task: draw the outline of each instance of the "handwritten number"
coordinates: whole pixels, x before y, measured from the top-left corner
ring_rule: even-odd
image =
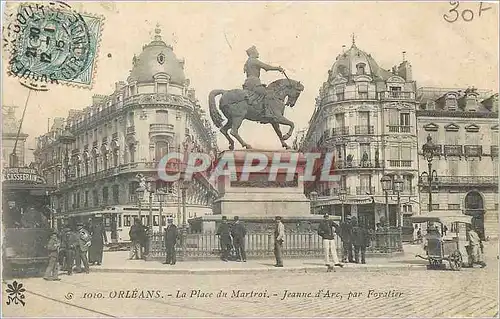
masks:
[[[459,5],[459,2],[457,1],[450,1],[450,4],[453,8],[449,10],[450,13],[454,13],[455,16],[454,19],[449,19],[451,18],[447,15],[449,14],[444,14],[443,17],[447,22],[451,23],[456,22],[459,16],[459,12],[455,9],[457,9]]]
[[[464,9],[466,10],[463,10],[461,15],[464,21],[469,22],[473,20],[474,16],[474,15],[473,11],[469,9]],[[468,13],[467,15],[465,14]]]
[[[479,15],[480,17],[483,11],[486,11],[492,9],[492,7],[489,7],[483,8],[483,2],[480,2]]]

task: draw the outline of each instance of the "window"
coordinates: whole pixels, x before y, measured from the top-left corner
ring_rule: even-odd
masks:
[[[390,87],[390,97],[395,98],[399,98],[401,95],[402,88],[400,87]]]
[[[346,183],[347,185],[347,176],[345,175],[341,175],[340,185],[340,189],[345,189],[347,188]]]
[[[358,113],[358,122],[359,126],[364,127],[370,126],[369,125],[369,116],[370,112],[360,111]]]
[[[459,162],[457,159],[453,158],[450,157],[447,161],[448,163],[448,174],[446,175],[453,176],[457,176],[459,172]]]
[[[128,193],[130,198],[132,199],[136,197],[136,191],[139,186],[139,182],[131,182],[129,185]]]
[[[368,97],[368,84],[366,83],[362,83],[358,85],[358,97],[361,99],[367,99]]]
[[[103,204],[107,204],[109,199],[109,191],[108,187],[103,187],[102,193],[103,195]]]
[[[136,93],[136,87],[135,85],[131,85],[130,88],[130,90],[129,91],[131,96],[135,95]]]
[[[130,227],[131,225],[131,216],[129,215],[124,215],[123,218],[123,226],[126,227]]]
[[[89,173],[89,160],[90,159],[86,158],[84,160],[84,169],[85,175],[88,175]]]
[[[135,147],[134,145],[130,145],[129,148],[129,162],[133,163],[134,161],[135,163]]]
[[[364,75],[365,73],[365,66],[367,66],[363,63],[358,63],[356,66],[357,73],[355,74],[360,75]]]
[[[167,83],[157,83],[157,93],[167,93],[168,85]]]
[[[89,206],[89,191],[86,190],[84,194],[84,206],[85,208]]]
[[[97,207],[99,205],[99,201],[98,192],[97,190],[93,190],[93,207]]]
[[[168,144],[166,141],[159,141],[155,143],[155,159],[156,161],[160,161],[168,152],[169,145]]]
[[[156,123],[168,124],[168,112],[163,110],[160,110],[156,111]]]
[[[465,135],[465,144],[468,145],[480,145],[480,134],[477,132],[467,132]]]
[[[400,113],[400,125],[403,126],[410,126],[410,114],[408,113]]]
[[[369,174],[365,175],[359,175],[360,189],[359,195],[364,195],[367,193],[371,193],[371,175],[367,175]]]
[[[446,131],[445,133],[445,137],[446,145],[460,145],[459,142],[459,132]]]
[[[153,224],[154,226],[158,226],[159,224],[159,217],[158,215],[154,215],[153,218]]]
[[[460,204],[448,204],[448,210],[460,210]]]
[[[411,145],[401,145],[401,159],[404,160],[412,160],[411,153]]]
[[[390,109],[388,110],[389,120],[389,125],[394,126],[398,126],[400,122],[399,113],[396,109]]]
[[[344,127],[345,125],[345,118],[344,113],[338,113],[340,114],[335,114],[335,118],[336,126],[337,128]]]
[[[413,176],[411,175],[404,175],[403,178],[403,192],[413,193],[412,192],[413,189],[412,184]]]
[[[119,202],[119,185],[113,185],[112,188],[113,203],[116,204],[120,203]]]
[[[103,170],[107,170],[108,168],[108,155],[106,151],[102,156],[103,160]]]
[[[96,173],[98,172],[98,161],[97,154],[95,154],[93,158],[93,172]]]
[[[370,148],[370,144],[368,143],[360,143],[360,163],[362,167],[368,167],[371,159]]]
[[[345,99],[344,98],[345,86],[343,85],[339,85],[335,87],[336,97],[337,97],[337,101],[341,101]]]

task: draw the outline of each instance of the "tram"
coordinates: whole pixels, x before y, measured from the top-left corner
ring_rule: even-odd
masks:
[[[46,184],[46,180],[33,169],[24,167],[3,168],[2,181],[2,218],[4,234],[3,257],[3,266],[4,276],[37,275],[45,268],[48,260],[48,252],[46,248],[53,223],[53,217],[49,194],[56,188]]]

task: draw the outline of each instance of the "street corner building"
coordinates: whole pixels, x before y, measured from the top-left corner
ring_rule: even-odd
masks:
[[[198,152],[208,154],[217,153],[217,148],[214,133],[184,73],[184,61],[177,58],[173,51],[173,47],[162,40],[161,31],[157,26],[153,41],[143,46],[141,54],[132,58],[132,69],[126,81],[116,82],[114,91],[109,95],[94,95],[90,106],[77,110],[71,110],[66,118],[55,118],[49,132],[37,138],[35,157],[36,166],[49,183],[58,186],[51,199],[60,225],[65,218],[74,221],[86,221],[96,215],[103,216],[105,228],[112,242],[129,242],[129,230],[135,218],[141,217],[144,225],[152,226],[155,232],[167,224],[166,217],[172,217],[177,224],[186,223],[191,218],[211,213],[211,207],[217,193],[213,185],[201,174],[185,185],[181,181],[165,182],[158,177],[158,162],[169,152]],[[181,189],[185,196],[185,211],[181,212]],[[182,168],[177,164],[167,168],[173,173]]]
[[[403,60],[392,68],[387,70],[379,66],[372,55],[358,48],[353,38],[352,46],[338,55],[328,73],[328,77],[321,88],[309,126],[300,139],[300,147],[302,151],[334,152],[334,171],[340,175],[340,182],[311,182],[306,188],[306,193],[313,201],[313,211],[317,214],[329,213],[340,217],[342,210],[346,216],[354,216],[372,230],[385,218],[390,226],[403,226],[403,240],[410,240],[414,227],[411,222],[410,216],[428,213],[431,201],[431,211],[445,215],[458,213],[472,215],[476,227],[485,239],[498,237],[498,93],[472,88],[419,88],[412,76],[412,68],[403,51]],[[431,155],[433,184],[430,193],[427,175],[429,159],[424,156],[422,148],[430,136],[436,151]]]

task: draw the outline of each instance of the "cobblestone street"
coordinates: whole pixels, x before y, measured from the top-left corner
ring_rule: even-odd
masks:
[[[344,272],[340,270],[330,273],[277,273],[194,275],[159,275],[100,273],[80,274],[69,277],[64,275],[61,282],[47,282],[40,279],[26,279],[21,281],[26,288],[26,306],[17,305],[3,306],[3,316],[47,316],[126,317],[134,316],[161,317],[257,317],[285,316],[374,317],[449,317],[453,316],[468,317],[491,317],[498,312],[497,292],[498,270],[496,254],[491,253],[487,268],[463,269],[459,272],[418,269],[368,269],[362,272]],[[233,291],[261,293],[255,296],[234,297]],[[220,291],[227,293],[227,297],[217,297]],[[293,294],[283,299],[285,290]]]

